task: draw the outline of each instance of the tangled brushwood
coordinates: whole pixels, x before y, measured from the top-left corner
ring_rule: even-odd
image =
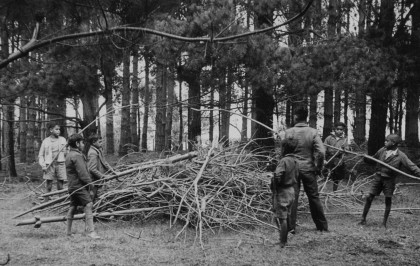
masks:
[[[257,150],[250,150],[249,144],[226,147],[200,148],[196,151],[181,155],[177,155],[162,159],[130,164],[119,164],[117,168],[120,174],[104,179],[101,183],[100,194],[94,205],[95,217],[126,219],[146,219],[165,216],[170,220],[171,225],[180,222],[185,225],[181,232],[189,225],[196,227],[200,232],[204,229],[214,230],[220,228],[228,228],[238,230],[251,227],[261,226],[276,228],[271,221],[271,192],[269,188],[270,178],[267,172],[266,165],[268,161],[274,161],[272,156]],[[339,191],[332,193],[327,189],[328,174],[319,180],[319,190],[327,209],[331,206],[345,207],[344,211],[351,211],[360,210],[361,196],[361,189],[369,179],[363,178],[356,178],[347,183],[343,182]],[[15,217],[31,212],[56,213],[63,216],[49,217],[43,218],[36,216],[32,219],[21,222],[17,225],[32,224],[39,225],[50,222],[64,221],[69,204],[67,192],[60,197],[39,205]],[[299,203],[299,209],[304,211],[307,207],[307,200],[302,192]],[[83,219],[83,214],[75,215],[75,219]]]

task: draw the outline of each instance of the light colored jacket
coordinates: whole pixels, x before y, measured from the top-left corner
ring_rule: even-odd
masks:
[[[297,123],[295,126],[285,131],[285,138],[291,138],[296,139],[298,143],[294,153],[298,161],[300,171],[319,171],[322,169],[325,156],[325,148],[321,139],[316,129],[310,127],[305,123]]]
[[[60,149],[59,155],[55,158],[52,157],[52,145],[51,138],[49,137],[45,138],[42,143],[40,148],[38,157],[39,161],[39,163],[43,168],[52,163],[54,159],[58,162],[65,162],[65,156],[67,152],[66,146],[67,142],[65,138],[61,136],[59,136],[59,151]]]

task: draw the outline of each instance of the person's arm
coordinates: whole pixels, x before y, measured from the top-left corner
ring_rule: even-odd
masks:
[[[317,169],[317,171],[321,171],[321,170],[323,167],[324,162],[325,158],[325,154],[326,152],[325,147],[319,135],[317,134],[316,133],[313,140],[314,154],[314,162],[315,166]]]
[[[88,184],[92,182],[92,180],[88,171],[85,160],[82,155],[77,155],[76,157],[75,155],[74,162],[75,168],[79,178],[84,185]]]
[[[378,150],[372,157],[376,159],[379,159],[380,158],[380,154],[385,151],[383,150],[386,148],[382,148]],[[363,159],[365,163],[371,164],[375,164],[375,161],[372,160],[365,157],[363,158],[365,159]]]
[[[39,164],[42,168],[44,170],[46,169],[45,156],[45,140],[43,140],[39,152],[38,158],[39,162]]]
[[[415,165],[407,156],[407,155],[401,152],[401,161],[403,165],[407,168],[415,175],[419,177],[420,177],[420,168]]]
[[[89,154],[88,152],[88,161],[87,163],[89,171],[95,178],[96,179],[100,179],[105,175],[98,170],[99,156],[97,153],[90,152]]]

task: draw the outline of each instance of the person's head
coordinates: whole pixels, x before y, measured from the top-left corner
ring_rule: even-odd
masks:
[[[334,130],[335,134],[340,137],[343,135],[346,129],[346,124],[345,124],[342,122],[337,122],[335,125]]]
[[[308,116],[308,112],[307,108],[303,107],[300,107],[296,109],[294,113],[294,117],[295,123],[302,122],[306,122]]]
[[[97,148],[101,148],[103,143],[102,141],[102,137],[101,136],[97,134],[92,134],[94,135],[89,136],[88,140],[89,144]]]
[[[396,134],[391,134],[387,136],[385,140],[385,148],[388,149],[393,149],[397,148],[398,145],[402,140],[400,136]]]
[[[58,137],[60,134],[60,125],[55,122],[50,122],[47,126],[47,127],[49,131],[51,136],[56,137]]]
[[[84,145],[84,140],[83,136],[77,133],[75,133],[70,136],[68,140],[68,145],[72,148],[76,148],[80,150],[81,151],[85,150],[84,149],[85,143]]]
[[[294,152],[296,148],[298,143],[296,139],[291,138],[287,138],[283,140],[282,139],[281,145],[282,155],[284,156],[288,154],[294,153]]]

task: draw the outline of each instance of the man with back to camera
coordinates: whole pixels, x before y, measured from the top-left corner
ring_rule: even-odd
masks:
[[[323,166],[325,155],[325,148],[319,135],[316,129],[312,128],[307,124],[308,110],[302,107],[296,110],[294,114],[295,126],[285,131],[285,139],[289,138],[296,139],[298,143],[296,148],[294,154],[298,161],[299,167],[299,173],[295,190],[295,200],[292,207],[289,232],[295,233],[296,227],[297,207],[301,182],[308,198],[311,215],[318,231],[328,231],[328,225],[319,196],[317,178]]]

